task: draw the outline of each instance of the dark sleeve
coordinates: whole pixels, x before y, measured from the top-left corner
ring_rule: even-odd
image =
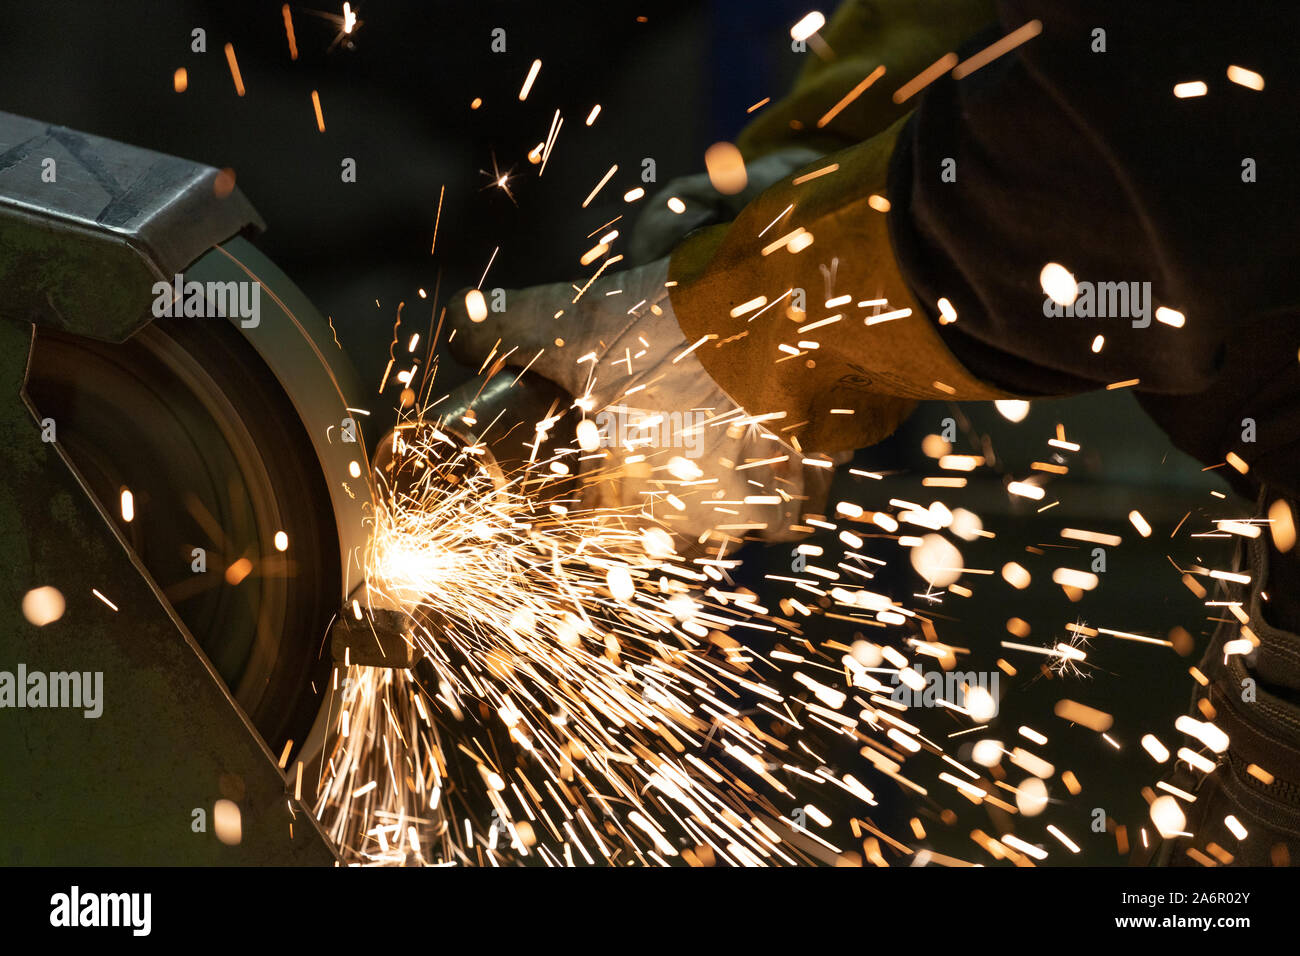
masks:
[[[1295,442],[1297,381],[1298,307],[1296,158],[1300,155],[1294,39],[1300,31],[1297,4],[1093,2],[1086,5],[1023,0],[1000,4],[1000,24],[961,50],[962,59],[1031,20],[1041,20],[1042,34],[961,80],[946,78],[926,90],[892,162],[890,231],[904,276],[922,304],[949,298],[959,319],[939,329],[948,347],[976,376],[1005,389],[1031,395],[1064,395],[1138,378],[1141,398],[1177,443],[1203,458],[1221,460],[1247,412],[1258,411],[1276,425],[1271,456],[1285,458]],[[1146,316],[1046,316],[1039,272],[1049,261],[1063,264],[1081,283],[1150,283]],[[1263,76],[1262,92],[1231,82],[1226,71],[1235,64]],[[1207,95],[1180,99],[1172,92],[1176,83],[1206,82]],[[1185,315],[1181,329],[1155,320],[1160,306]],[[1255,408],[1252,389],[1267,386],[1272,394]],[[1264,384],[1249,372],[1253,365],[1273,378]],[[946,160],[956,178],[945,182]]]

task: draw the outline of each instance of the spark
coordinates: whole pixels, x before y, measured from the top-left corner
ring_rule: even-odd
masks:
[[[1187,81],[1175,85],[1173,89],[1175,97],[1180,98],[1191,98],[1203,96],[1208,92],[1208,87],[1206,83],[1202,81]]]
[[[878,66],[873,70],[818,120],[816,124],[818,128],[824,128],[838,115],[881,77],[887,71],[883,64]]]
[[[233,46],[230,42],[224,45],[224,50],[229,67],[235,89],[238,96],[243,97],[245,94],[245,89],[240,72]]]
[[[820,11],[812,11],[799,20],[790,30],[791,37],[796,41],[805,41],[824,27],[826,23],[825,17]]]
[[[1156,309],[1155,318],[1162,323],[1177,328],[1183,327],[1185,323],[1185,318],[1184,314],[1178,311],[1167,307],[1161,306]]]
[[[586,198],[581,204],[582,208],[587,208],[594,198],[613,176],[617,172],[618,164],[613,164],[591,191]]]
[[[518,96],[519,101],[525,101],[527,98],[540,71],[542,64],[541,59],[535,59],[532,63]]]
[[[840,168],[838,163],[832,163],[796,177],[792,180],[791,184],[797,186],[825,175],[835,172]]]
[[[119,607],[115,604],[96,588],[92,588],[92,594],[112,610],[115,612],[119,611]]]
[[[497,188],[503,191],[514,205],[519,206],[510,188],[510,175],[513,171],[513,167],[504,172],[500,169],[494,151],[492,157],[493,170],[490,174],[485,170],[480,170],[480,174],[488,179],[488,183],[483,189]],[[442,195],[440,190],[439,210],[441,209]],[[436,238],[436,224],[435,226],[435,240]]]
[[[957,65],[958,61],[956,54],[950,52],[936,61],[915,77],[904,84],[892,95],[893,102],[897,104],[903,103]]]
[[[743,157],[739,149],[733,143],[722,141],[714,144],[707,149],[704,156],[707,174],[714,189],[725,195],[734,195],[742,192],[748,184],[748,176]]]
[[[282,6],[282,15],[285,27],[285,31],[291,60],[297,60],[298,54],[290,6],[287,3]]]
[[[1235,65],[1230,65],[1227,69],[1227,77],[1231,82],[1256,91],[1263,91],[1265,83],[1264,78],[1257,72]]]
[[[312,15],[331,22],[338,30],[326,51],[331,51],[342,42],[349,49],[353,48],[352,39],[365,23],[357,17],[349,2],[344,2],[341,15],[315,10],[307,10]],[[286,30],[289,37],[292,58],[296,59],[296,47],[294,43],[292,26],[287,4],[283,9],[286,25]]]
[[[956,66],[952,72],[954,79],[960,80],[1020,45],[1037,36],[1042,32],[1042,22],[1036,19],[1028,22]]]

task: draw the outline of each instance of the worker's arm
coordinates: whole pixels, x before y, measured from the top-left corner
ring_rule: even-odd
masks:
[[[1037,17],[1044,31],[1016,51],[961,80],[938,83],[926,94],[893,162],[891,228],[902,270],[924,305],[947,295],[961,314],[958,322],[939,329],[948,347],[978,377],[1027,394],[1061,394],[1137,380],[1138,399],[1175,442],[1208,465],[1220,464],[1230,450],[1252,465],[1250,477],[1300,495],[1300,294],[1292,278],[1299,190],[1292,168],[1300,147],[1297,125],[1284,119],[1296,97],[1292,39],[1300,28],[1296,5],[1249,4],[1230,11],[1213,1],[1177,5],[1110,2],[1076,5],[1037,1],[1002,4],[1001,33]],[[1125,283],[1142,298],[1127,316],[1045,318],[1038,273],[1048,260],[1065,264],[1099,305],[1104,283]],[[947,156],[957,160],[957,183],[943,183],[934,172]],[[1177,97],[1176,86],[1203,81],[1205,95]],[[1252,483],[1229,471],[1244,493],[1253,495]]]
[[[1296,295],[1287,260],[1296,195],[1287,166],[1296,153],[1295,133],[1268,98],[1286,94],[1288,24],[1272,9],[1224,23],[1221,5],[1205,3],[1181,6],[1175,24],[1164,10],[1117,3],[1091,4],[1082,12],[1058,2],[1003,3],[1000,24],[962,49],[962,59],[1036,19],[1043,32],[960,80],[946,75],[921,94],[916,115],[888,132],[815,162],[767,190],[732,226],[696,233],[673,256],[673,307],[688,339],[717,336],[699,350],[700,362],[729,393],[756,412],[783,410],[790,421],[804,421],[804,447],[838,448],[874,439],[883,426],[873,395],[972,398],[1069,394],[1132,380],[1155,415],[1181,445],[1210,460],[1239,444],[1243,416],[1270,421],[1269,436],[1238,452],[1272,466],[1270,480],[1292,479],[1297,448],[1284,397],[1262,398],[1248,371],[1253,364],[1295,378]],[[1047,262],[1061,262],[1093,299],[1090,316],[1047,316],[1040,273]],[[785,306],[733,317],[731,312],[760,296],[773,300],[793,289],[805,292],[808,315],[787,319]],[[1241,65],[1269,78],[1263,92],[1229,80],[1227,66]],[[772,243],[801,228],[813,239],[799,251],[771,250]],[[1209,83],[1206,97],[1177,98],[1174,85],[1202,77]],[[884,297],[895,320],[866,325],[881,307],[856,305]],[[942,324],[940,299],[956,321]],[[1098,315],[1101,295],[1113,314]]]

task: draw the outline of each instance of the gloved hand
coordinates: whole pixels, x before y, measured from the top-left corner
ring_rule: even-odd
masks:
[[[747,204],[770,186],[823,155],[819,150],[792,145],[746,163],[747,184],[740,192],[728,195],[716,190],[706,172],[673,179],[646,202],[629,239],[629,257],[634,263],[643,264],[668,255],[687,234],[705,226],[732,221]],[[675,213],[667,204],[674,196],[686,207],[682,213]]]
[[[508,354],[507,365],[530,367],[569,391],[580,409],[600,430],[602,459],[586,462],[584,506],[608,510],[611,517],[651,518],[679,536],[679,551],[730,550],[748,535],[771,541],[789,540],[802,510],[819,511],[829,487],[832,468],[803,465],[804,456],[761,424],[749,420],[700,365],[674,318],[667,287],[667,259],[648,265],[600,278],[579,295],[572,284],[562,283],[506,292],[506,311],[470,322],[462,293],[454,297],[448,311],[452,356],[476,369],[492,354]]]

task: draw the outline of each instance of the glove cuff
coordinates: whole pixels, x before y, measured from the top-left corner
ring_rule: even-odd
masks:
[[[669,261],[670,301],[687,342],[709,339],[694,352],[714,380],[752,414],[784,413],[768,427],[807,450],[830,452],[873,444],[891,433],[920,399],[985,400],[1016,397],[978,380],[953,357],[901,275],[890,240],[883,201],[889,161],[904,120],[865,143],[830,155],[773,186],[749,205],[733,225],[705,229],[682,242]],[[887,304],[862,306],[858,303],[883,299]]]

